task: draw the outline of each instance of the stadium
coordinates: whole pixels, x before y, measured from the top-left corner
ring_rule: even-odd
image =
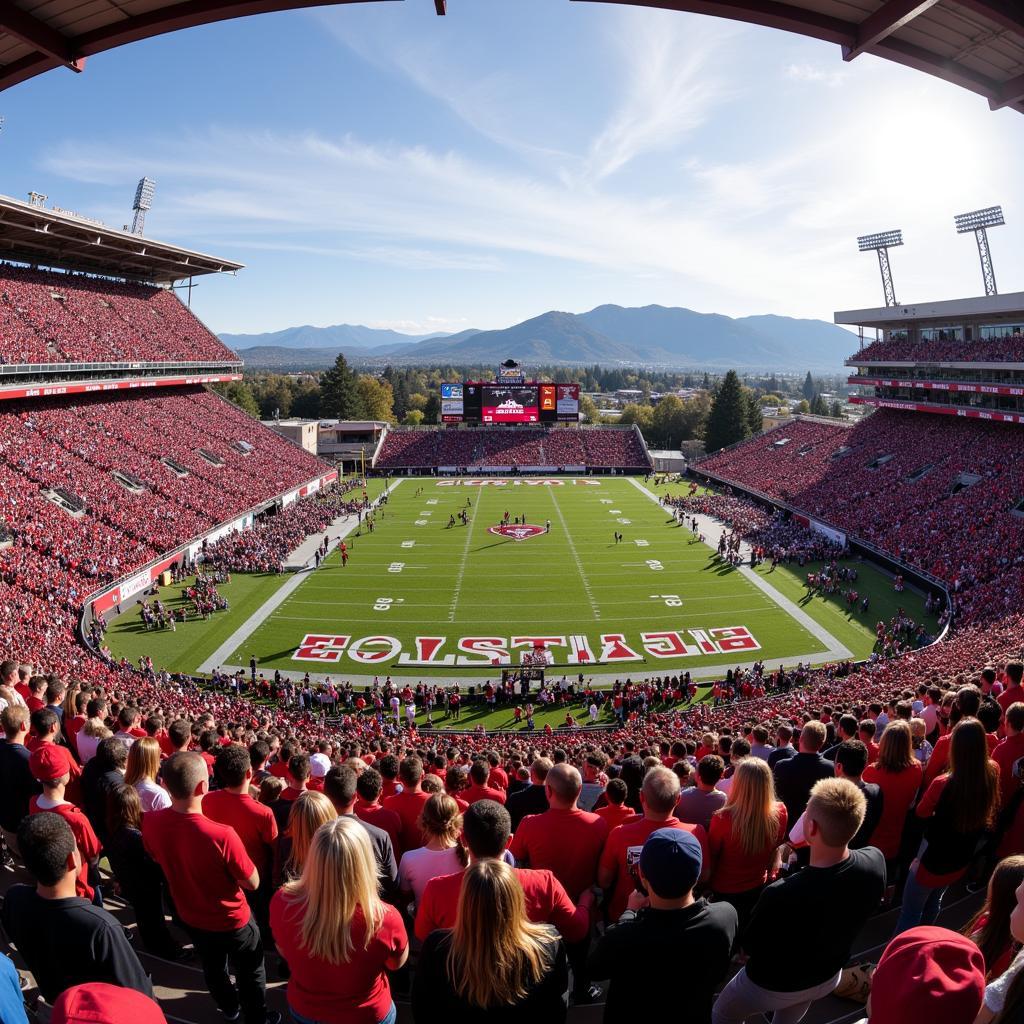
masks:
[[[385,425],[350,475],[229,402],[215,387],[242,380],[244,365],[178,294],[213,275],[246,273],[242,264],[52,208],[0,195],[0,752],[0,825],[3,837],[3,1022],[341,1022],[472,1020],[614,1021],[691,1011],[695,1021],[878,1024],[925,1012],[951,1024],[1024,1021],[1024,292],[998,293],[985,229],[1003,223],[998,207],[967,215],[956,230],[976,236],[986,294],[898,304],[887,257],[898,231],[859,239],[879,259],[886,305],[835,312],[850,332],[849,401],[871,412],[852,421],[797,414],[669,473],[659,471],[638,425],[583,424],[579,382],[533,378],[514,350],[485,377],[439,384],[436,426]],[[709,2],[647,4],[786,30],[898,62],[1024,114],[1024,15],[997,0]],[[43,74],[86,73],[86,58],[157,34],[305,3],[69,5],[0,13],[0,90]]]

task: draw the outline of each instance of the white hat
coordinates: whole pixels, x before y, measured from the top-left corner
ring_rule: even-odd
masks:
[[[325,754],[318,752],[311,755],[310,759],[311,775],[315,778],[322,778],[327,774],[331,767],[331,761]]]

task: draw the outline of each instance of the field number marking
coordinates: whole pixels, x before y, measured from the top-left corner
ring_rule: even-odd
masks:
[[[644,539],[635,539],[634,542],[638,547],[645,547],[649,546],[648,540]]]
[[[423,526],[428,525],[429,520],[425,519],[416,519],[414,525],[419,526]]]
[[[392,610],[393,606],[404,602],[404,599],[396,599],[388,597],[378,597],[373,606],[373,610],[386,612]]]
[[[683,600],[676,594],[664,595],[655,594],[650,596],[653,600],[664,600],[665,605],[672,607],[681,607],[683,604]]]
[[[392,562],[389,566],[387,571],[390,573],[401,573],[405,566],[405,562]]]
[[[407,540],[402,542],[401,543],[401,548],[408,549],[414,547],[416,541],[412,540]]]
[[[645,564],[653,571],[662,571],[664,567],[661,561],[652,559],[648,559]]]

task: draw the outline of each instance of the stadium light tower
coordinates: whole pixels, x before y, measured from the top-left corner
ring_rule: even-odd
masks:
[[[1005,224],[1001,206],[994,206],[954,216],[954,220],[957,233],[962,234],[973,232],[976,238],[986,296],[998,295],[990,249],[987,237],[987,228]]]
[[[858,247],[861,252],[872,251],[877,251],[879,266],[881,275],[886,306],[897,306],[889,260],[888,251],[890,247],[900,246],[904,245],[901,230],[897,229],[858,237]]]
[[[132,233],[141,235],[144,229],[146,212],[151,209],[156,182],[147,177],[142,177],[138,183],[132,209],[134,213],[132,228]]]

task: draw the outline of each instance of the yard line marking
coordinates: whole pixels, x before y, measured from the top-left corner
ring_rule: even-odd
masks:
[[[738,572],[801,625],[813,636],[828,648],[828,653],[838,660],[853,657],[852,652],[828,631],[791,600],[778,591],[746,564],[737,567]],[[725,525],[711,517],[698,514],[696,517],[700,526],[708,532],[707,544],[710,549],[726,530]],[[665,509],[659,498],[631,476],[628,480],[633,486],[661,508]],[[741,541],[740,553],[749,561],[750,545]]]
[[[467,533],[467,537],[462,558],[456,577],[452,592],[452,598],[450,603],[448,621],[451,623],[455,621],[455,616],[471,544],[476,518],[479,513],[479,501],[470,518]]]
[[[584,570],[582,562],[578,554],[569,529],[555,494],[555,487],[546,488],[552,499],[565,536],[582,582],[585,594],[591,606],[595,620],[600,622],[601,616],[600,610],[593,595],[588,578]]]

